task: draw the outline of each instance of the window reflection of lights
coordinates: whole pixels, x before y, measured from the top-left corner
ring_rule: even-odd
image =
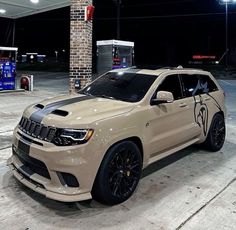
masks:
[[[39,3],[39,0],[30,0],[31,2],[35,4]]]
[[[5,14],[6,12],[6,10],[4,9],[0,9],[0,14]]]

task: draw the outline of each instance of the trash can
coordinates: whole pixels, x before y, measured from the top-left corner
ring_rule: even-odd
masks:
[[[33,91],[33,75],[22,75],[20,79],[20,88],[25,90],[28,91]]]

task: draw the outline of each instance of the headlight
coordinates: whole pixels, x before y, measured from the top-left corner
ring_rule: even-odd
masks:
[[[72,145],[83,144],[85,143],[92,137],[94,130],[90,129],[59,129],[53,140],[53,143],[58,146],[68,146]]]

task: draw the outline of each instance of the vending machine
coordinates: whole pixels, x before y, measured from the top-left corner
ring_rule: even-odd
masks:
[[[18,48],[12,47],[0,47],[0,90],[14,90],[16,87],[16,60]]]
[[[115,69],[125,68],[132,67],[134,64],[134,42],[115,40],[106,40],[102,41],[97,41],[97,72],[99,75],[104,73],[110,70]]]
[[[17,87],[15,87],[16,75],[16,64],[12,62],[5,62],[4,64],[3,62],[1,69],[2,67],[2,86],[3,90],[13,90]]]
[[[3,73],[2,69],[2,65],[0,62],[0,91],[3,90],[3,79],[2,81],[3,77],[2,71]]]

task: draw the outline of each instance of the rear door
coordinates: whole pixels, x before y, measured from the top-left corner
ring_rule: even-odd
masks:
[[[185,98],[189,100],[189,103],[191,103],[193,108],[193,113],[195,126],[199,129],[200,133],[206,136],[209,125],[209,108],[208,104],[212,99],[210,95],[208,95],[209,91],[209,85],[207,81],[206,80],[205,76],[196,74],[192,75],[186,74],[182,74],[181,77],[182,82],[184,90]]]
[[[211,121],[216,112],[222,111],[221,105],[219,104],[222,104],[218,102],[219,90],[218,88],[212,79],[207,75],[202,74],[197,76],[198,78],[200,91],[199,89],[199,99],[196,103],[196,111],[197,121],[202,128],[203,132],[203,135],[206,136],[211,123]]]

